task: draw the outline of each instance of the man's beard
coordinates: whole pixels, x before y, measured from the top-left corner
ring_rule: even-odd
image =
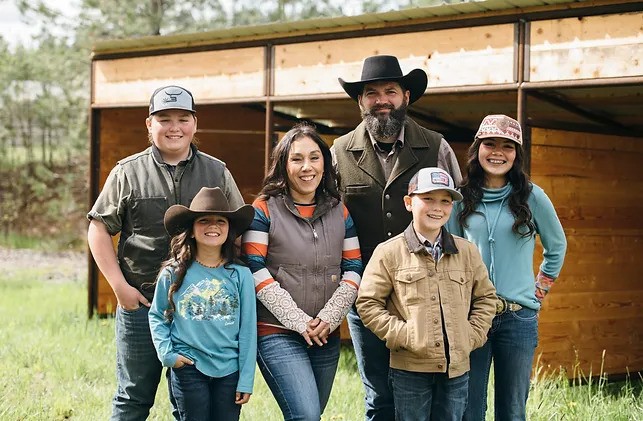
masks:
[[[397,109],[391,105],[385,105],[371,108],[371,110],[367,110],[360,105],[362,117],[366,124],[367,130],[376,141],[383,142],[388,142],[398,134],[405,124],[408,105],[404,103]],[[383,109],[390,109],[388,116],[377,118],[377,111]]]

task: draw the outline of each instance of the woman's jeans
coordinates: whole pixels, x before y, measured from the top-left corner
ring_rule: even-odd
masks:
[[[294,334],[274,334],[258,337],[258,365],[266,382],[280,407],[286,421],[294,420],[305,421],[319,421],[329,398],[338,363],[340,350],[340,339],[338,334],[328,338],[328,343],[320,347],[316,345],[309,347],[301,335]]]
[[[432,420],[449,421],[461,421],[467,403],[468,385],[468,373],[450,379],[446,373],[434,373],[414,372],[390,368],[390,377],[393,389],[395,408],[395,421],[428,421]]]
[[[178,409],[181,421],[207,421],[211,420],[226,421],[238,421],[240,416],[241,406],[235,403],[235,398],[239,375],[238,371],[227,376],[216,378],[208,376],[202,373],[193,365],[186,365],[178,369],[171,369],[171,385]]]
[[[498,315],[493,319],[492,326],[488,334],[488,340],[484,346],[472,352],[470,356],[471,367],[469,385],[469,402],[463,419],[467,421],[484,421],[487,405],[487,389],[492,359],[494,364],[494,383],[495,395],[494,404],[496,421],[526,421],[526,404],[529,391],[532,368],[535,350],[538,342],[538,314],[535,310],[524,308],[515,312],[508,312]]]
[[[152,341],[148,318],[148,307],[142,306],[135,310],[125,310],[117,305],[115,323],[116,361],[117,391],[114,397],[111,419],[121,421],[146,419],[153,404],[163,367],[158,359],[156,351]],[[169,389],[170,400],[174,408],[172,393]],[[173,411],[174,417],[178,415]]]

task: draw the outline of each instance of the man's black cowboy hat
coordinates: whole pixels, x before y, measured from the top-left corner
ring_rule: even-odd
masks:
[[[338,78],[339,82],[342,87],[350,97],[357,101],[359,95],[363,94],[363,86],[367,83],[379,81],[395,81],[401,84],[403,88],[410,91],[410,95],[409,104],[413,103],[423,95],[426,89],[428,81],[426,73],[421,69],[414,69],[406,75],[403,75],[398,59],[394,56],[382,55],[367,57],[364,62],[360,81],[352,82],[346,82],[342,78]]]

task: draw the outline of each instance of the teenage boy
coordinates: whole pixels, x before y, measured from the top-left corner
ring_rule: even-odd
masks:
[[[100,194],[87,216],[89,220],[88,241],[94,260],[113,290],[118,302],[115,326],[117,389],[113,402],[112,420],[145,420],[153,404],[162,369],[152,341],[148,319],[148,310],[154,294],[155,281],[162,263],[168,256],[170,238],[163,225],[164,212],[172,205],[179,204],[187,207],[202,187],[220,187],[226,196],[231,208],[239,208],[245,203],[225,163],[198,150],[194,144],[197,122],[194,98],[188,90],[178,86],[165,86],[154,91],[150,100],[149,115],[145,121],[151,145],[142,152],[120,160],[110,173]],[[112,236],[120,233],[117,252],[113,249]]]
[[[364,325],[385,342],[390,351],[390,380],[392,384],[396,421],[445,420],[461,420],[467,403],[469,360],[470,351],[484,345],[496,308],[496,295],[483,261],[475,245],[462,238],[453,236],[443,227],[449,219],[454,201],[463,199],[455,188],[453,180],[447,172],[437,167],[422,168],[411,178],[404,202],[413,219],[404,232],[377,246],[365,270],[356,305]]]

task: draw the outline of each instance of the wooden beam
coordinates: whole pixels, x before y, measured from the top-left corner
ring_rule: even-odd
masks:
[[[593,122],[619,130],[627,130],[628,128],[612,118],[602,113],[595,111],[586,109],[580,106],[574,104],[565,98],[563,94],[557,93],[556,94],[539,91],[531,90],[528,95],[577,115]]]
[[[641,9],[640,0],[590,0],[567,3],[540,5],[529,7],[488,10],[475,13],[446,14],[438,16],[418,16],[412,19],[403,14],[397,18],[371,19],[367,22],[354,21],[349,24],[339,25],[320,24],[311,19],[308,26],[302,25],[298,28],[278,23],[265,25],[259,25],[260,29],[252,31],[235,30],[235,28],[188,34],[169,35],[120,40],[100,41],[94,48],[92,54],[93,60],[109,60],[117,58],[137,57],[177,53],[197,52],[235,48],[262,47],[268,43],[280,45],[304,42],[354,38],[388,34],[514,23],[519,16],[524,19],[533,21],[584,16],[637,12]],[[336,20],[336,18],[322,18],[321,21]]]

